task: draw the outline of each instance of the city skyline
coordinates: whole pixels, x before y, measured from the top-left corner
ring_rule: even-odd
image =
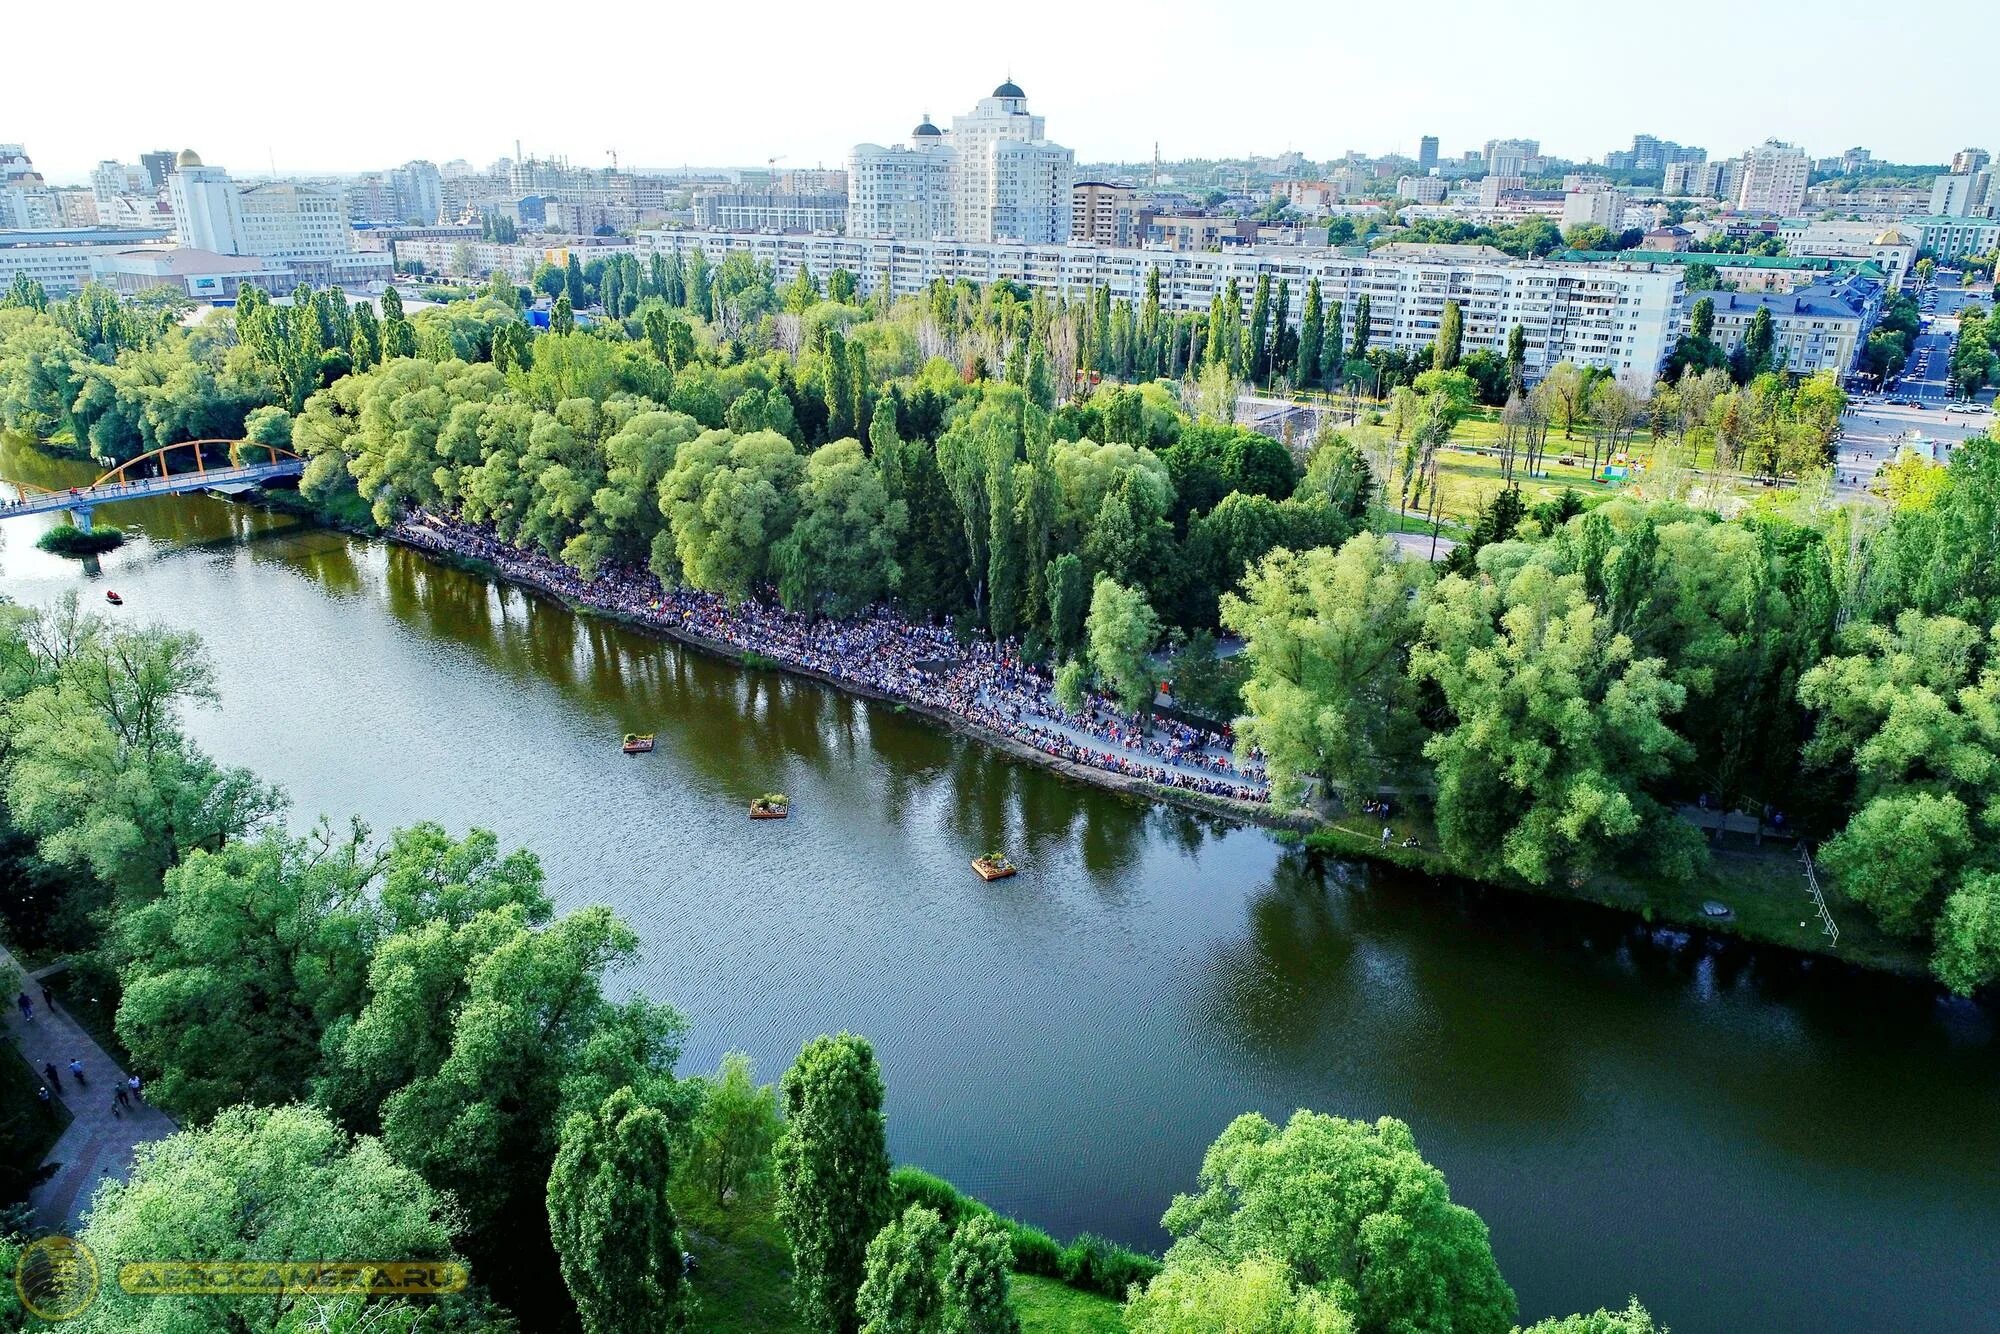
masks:
[[[242,176],[374,171],[412,158],[485,164],[514,150],[588,166],[673,167],[839,167],[852,143],[895,140],[925,111],[937,118],[963,111],[1003,76],[1019,82],[1082,162],[1145,161],[1157,140],[1167,159],[1266,157],[1294,150],[1318,162],[1352,151],[1416,157],[1422,136],[1437,135],[1446,162],[1496,137],[1538,137],[1549,155],[1588,162],[1646,132],[1732,155],[1769,136],[1798,143],[1819,158],[1862,144],[1888,162],[1939,162],[1991,132],[1976,80],[1948,77],[1955,66],[1905,30],[1881,31],[1857,10],[1814,20],[1819,46],[1867,42],[1869,96],[1832,95],[1824,61],[1674,61],[1635,70],[1633,52],[1651,51],[1643,23],[1599,22],[1586,31],[1546,5],[1494,27],[1467,4],[1445,3],[1430,31],[1479,31],[1479,41],[1413,49],[1389,13],[1353,13],[1336,20],[1285,0],[1256,25],[1226,25],[1182,0],[1171,0],[1119,47],[1045,40],[1074,15],[1033,2],[1012,14],[1007,33],[900,2],[871,9],[867,23],[825,32],[826,12],[779,4],[776,18],[798,9],[799,49],[746,50],[739,61],[686,58],[728,47],[733,16],[632,14],[617,50],[634,54],[630,81],[579,76],[576,87],[521,60],[531,10],[511,3],[476,31],[438,15],[397,13],[381,54],[341,66],[338,90],[324,97],[272,95],[245,117],[242,80],[257,52],[308,46],[315,21],[225,2],[218,20],[240,11],[246,21],[91,53],[93,77],[137,86],[183,66],[229,71],[226,88],[190,82],[185,96],[154,99],[137,129],[128,98],[77,99],[74,68],[59,60],[34,61],[16,73],[0,113],[0,136],[25,143],[52,183],[81,183],[100,159],[133,160],[142,149],[191,147]],[[1786,50],[1796,21],[1702,2],[1682,11],[1681,31],[1727,20],[1733,51]],[[31,13],[17,20],[30,49],[59,50],[60,15]],[[1568,53],[1559,65],[1536,64],[1557,21]],[[1946,3],[1930,32],[1976,16],[1970,3]],[[441,65],[502,76],[490,86],[437,76]],[[572,42],[580,58],[596,60],[603,28]],[[389,11],[362,3],[349,11],[362,24]],[[1269,33],[1283,31],[1283,66],[1276,66]]]

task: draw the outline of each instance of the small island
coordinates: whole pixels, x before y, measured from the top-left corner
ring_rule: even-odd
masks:
[[[625,754],[630,755],[649,753],[654,749],[655,739],[653,734],[626,733],[623,737],[621,748]]]
[[[1014,876],[1018,870],[1004,853],[990,852],[972,860],[971,866],[983,880],[991,881]]]
[[[125,536],[122,530],[109,526],[98,526],[86,531],[69,524],[61,524],[50,529],[38,539],[37,545],[42,551],[61,556],[83,557],[101,554],[116,549],[124,543]]]
[[[789,799],[783,793],[767,793],[752,799],[749,810],[751,818],[763,820],[788,818],[789,810]]]

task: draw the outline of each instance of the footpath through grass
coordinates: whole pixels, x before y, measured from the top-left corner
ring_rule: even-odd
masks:
[[[677,1201],[687,1247],[698,1259],[692,1284],[700,1303],[694,1327],[723,1334],[790,1334],[804,1331],[792,1307],[791,1253],[774,1215],[774,1197],[767,1188],[720,1210],[708,1202]],[[1026,1334],[1065,1334],[1070,1331],[1121,1331],[1122,1305],[1107,1298],[1077,1290],[1053,1280],[1018,1274],[1011,1277],[1014,1303]]]

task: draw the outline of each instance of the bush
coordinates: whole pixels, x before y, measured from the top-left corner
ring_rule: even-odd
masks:
[[[911,1205],[921,1205],[936,1212],[949,1229],[973,1214],[993,1218],[1005,1231],[1012,1247],[1014,1271],[1025,1274],[1058,1279],[1067,1285],[1122,1301],[1132,1283],[1146,1283],[1162,1269],[1158,1260],[1087,1233],[1080,1235],[1065,1249],[1044,1231],[998,1214],[981,1201],[966,1195],[946,1180],[917,1168],[905,1166],[893,1169],[890,1182],[894,1213],[898,1216]]]
[[[88,532],[66,523],[51,528],[38,540],[37,545],[42,551],[65,556],[85,556],[99,554],[115,549],[124,542],[123,530],[108,526],[99,526]]]
[[[1061,1278],[1070,1285],[1122,1301],[1133,1283],[1145,1284],[1162,1271],[1162,1265],[1156,1260],[1088,1233],[1079,1235],[1061,1254]]]

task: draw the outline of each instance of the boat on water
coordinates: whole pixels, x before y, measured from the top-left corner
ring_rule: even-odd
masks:
[[[971,860],[972,869],[984,880],[992,881],[1017,875],[1017,869],[1004,854],[990,853]]]
[[[121,595],[115,591],[107,590],[105,596],[107,602],[112,605],[117,606],[122,606],[124,601]]]
[[[777,793],[768,793],[755,798],[750,804],[749,811],[751,819],[786,819],[789,814],[789,800],[785,795]]]
[[[655,739],[654,734],[644,734],[626,733],[622,742],[622,749],[625,754],[630,755],[649,753],[654,749]]]

